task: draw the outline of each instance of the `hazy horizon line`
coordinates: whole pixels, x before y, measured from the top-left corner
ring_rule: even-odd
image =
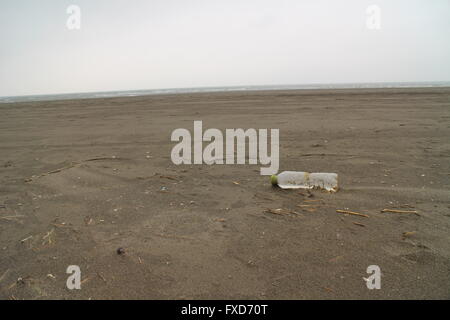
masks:
[[[423,87],[427,87],[431,85],[439,87],[450,87],[450,81],[402,81],[400,82],[345,82],[323,83],[275,84],[253,85],[252,84],[242,85],[208,86],[184,87],[170,87],[162,88],[140,89],[109,90],[105,91],[92,91],[70,92],[59,93],[33,94],[6,96],[0,96],[0,103],[17,102],[24,102],[19,100],[13,101],[1,101],[7,99],[39,97],[58,97],[80,95],[102,94],[120,94],[111,96],[103,96],[104,98],[113,97],[119,97],[121,93],[137,93],[133,96],[138,96],[153,95],[169,93],[172,94],[195,93],[195,90],[200,90],[200,92],[221,92],[225,89],[237,89],[232,91],[244,91],[247,87],[249,92],[253,89],[256,91],[289,89],[292,90],[300,90],[347,89],[364,89],[403,88],[413,87],[418,88]],[[29,100],[27,101],[46,101],[43,99]],[[103,98],[102,97],[85,97],[88,98]],[[356,87],[359,85],[365,87]],[[139,95],[140,91],[143,94]],[[85,98],[80,96],[80,99]]]

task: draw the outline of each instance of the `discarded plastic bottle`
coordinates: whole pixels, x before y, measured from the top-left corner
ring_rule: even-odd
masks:
[[[306,172],[284,171],[277,175],[271,175],[271,181],[272,185],[277,185],[283,189],[310,189],[317,188],[324,189],[328,191],[334,192],[338,191],[338,175],[335,173],[310,173]]]

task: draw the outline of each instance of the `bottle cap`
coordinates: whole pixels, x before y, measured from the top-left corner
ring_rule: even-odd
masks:
[[[271,178],[271,184],[273,185],[277,185],[278,183],[277,175],[272,175]]]

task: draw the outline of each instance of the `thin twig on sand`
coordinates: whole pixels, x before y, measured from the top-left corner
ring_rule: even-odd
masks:
[[[357,222],[353,222],[353,224],[354,224],[361,227],[365,227],[365,225]]]
[[[102,278],[102,282],[103,280],[106,284],[107,281],[104,277],[99,271],[97,274],[100,278],[101,280]]]
[[[160,175],[160,178],[162,178],[171,180],[179,182],[177,181],[180,181],[176,178],[171,176],[165,175]]]
[[[19,241],[22,243],[23,243],[32,238],[34,237],[31,235]]]
[[[343,210],[336,210],[336,212],[346,214],[358,216],[360,216],[368,218],[370,217],[366,214],[350,211],[344,210]]]
[[[124,158],[119,158],[114,156],[112,157],[103,157],[91,158],[84,160],[73,162],[69,165],[58,169],[47,172],[44,173],[30,178],[25,179],[25,182],[30,182],[36,179],[52,174],[58,173],[65,170],[73,168],[86,162],[98,161],[111,160],[124,160]]]
[[[414,214],[418,216],[420,216],[420,215],[417,211],[413,210],[402,210],[388,209],[384,209],[380,211],[383,213],[397,213],[410,214]]]
[[[9,272],[10,270],[11,269],[7,269],[0,277],[0,282],[4,281],[3,280]]]
[[[6,220],[9,221],[18,222],[16,223],[22,224],[23,222],[18,218],[22,218],[26,216],[23,215],[17,215],[13,216],[6,216],[0,217],[0,219]]]

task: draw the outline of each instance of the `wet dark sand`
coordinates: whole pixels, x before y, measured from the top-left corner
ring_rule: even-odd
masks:
[[[423,89],[320,90],[192,94],[8,104],[0,104],[0,299],[108,299],[112,298],[187,299],[245,298],[254,299],[400,299],[449,299],[450,283],[450,88]],[[259,175],[260,165],[173,165],[170,158],[172,131],[177,128],[193,129],[193,120],[202,120],[204,128],[280,128],[280,169],[317,172],[338,172],[342,189],[335,195],[314,190],[313,196],[271,188],[268,177]],[[82,290],[69,291],[66,287],[66,267],[79,264],[82,272]],[[381,290],[368,290],[364,279],[368,265],[379,265],[382,271]],[[336,208],[368,214],[368,218],[337,213]],[[264,211],[282,207],[297,213],[276,215]],[[417,211],[418,213],[381,213],[386,208]],[[125,255],[115,253],[120,246],[125,249]]]

